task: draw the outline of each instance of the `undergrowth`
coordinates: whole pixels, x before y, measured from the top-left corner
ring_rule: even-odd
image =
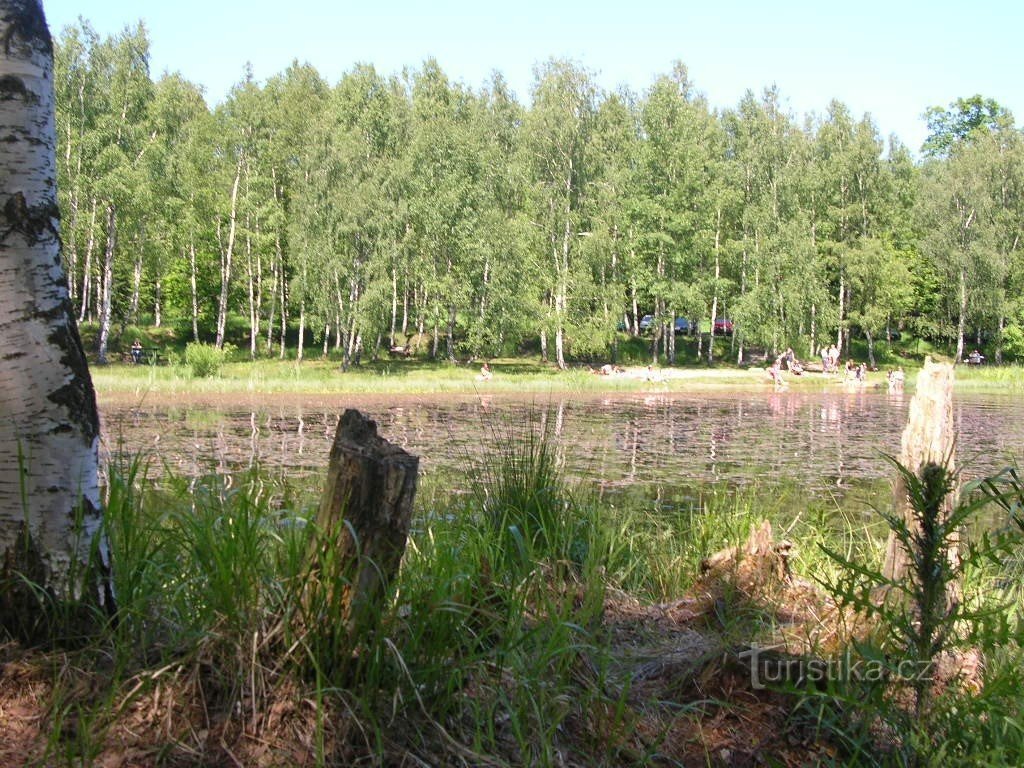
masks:
[[[657,728],[679,713],[713,713],[727,706],[680,683],[670,699],[638,704],[633,680],[620,675],[607,626],[610,595],[627,595],[639,605],[667,605],[699,584],[701,561],[711,552],[741,543],[759,520],[771,518],[778,536],[795,543],[789,559],[796,575],[824,580],[858,609],[866,609],[874,573],[861,563],[879,562],[885,529],[828,501],[809,501],[794,515],[788,489],[708,487],[687,501],[603,498],[566,480],[553,435],[537,422],[491,429],[482,460],[465,466],[474,481],[470,494],[450,494],[437,478],[424,483],[402,568],[376,624],[355,649],[332,646],[335,627],[307,620],[306,592],[318,489],[293,487],[256,469],[238,476],[179,477],[166,469],[152,480],[146,460],[125,458],[108,466],[105,505],[119,611],[90,646],[67,651],[56,636],[35,662],[47,679],[46,747],[33,758],[38,765],[89,765],[117,747],[146,765],[385,765],[677,765]],[[955,616],[919,599],[917,613],[876,610],[878,632],[855,651],[891,667],[895,658],[931,659],[948,648],[978,648],[985,656],[976,688],[949,686],[893,697],[887,686],[831,680],[813,694],[790,690],[781,706],[812,729],[843,764],[1018,764],[1024,754],[1024,718],[1020,711],[1021,655],[1016,624],[1020,595],[1010,595],[1016,551],[1001,533],[998,547],[985,549],[985,536],[965,543],[963,551],[977,553],[940,578],[965,580],[965,600]],[[971,488],[980,494],[1020,523],[1021,491],[1004,477]],[[710,607],[715,627],[731,612],[728,594]],[[250,754],[232,753],[240,735],[249,735]],[[929,609],[936,619],[925,634],[919,619]]]

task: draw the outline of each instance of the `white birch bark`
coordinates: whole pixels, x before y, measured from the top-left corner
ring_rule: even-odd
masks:
[[[84,585],[71,583],[72,562],[85,562],[101,521],[98,481],[98,418],[95,397],[70,301],[62,265],[57,205],[52,44],[39,0],[0,0],[0,151],[0,337],[4,342],[0,365],[0,621],[9,627],[39,609],[36,600],[24,592],[21,574],[59,598],[80,595]],[[107,587],[96,584],[96,602],[110,605]],[[106,546],[99,547],[106,567]],[[76,516],[82,521],[76,534]]]
[[[240,156],[236,168],[236,173],[232,187],[229,218],[229,230],[226,245],[222,245],[221,260],[221,288],[218,302],[217,333],[215,343],[217,349],[223,349],[226,328],[233,255],[236,234],[238,189],[241,176],[243,160]]]

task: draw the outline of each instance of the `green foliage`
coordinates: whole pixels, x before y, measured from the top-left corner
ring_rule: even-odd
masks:
[[[821,548],[841,569],[837,577],[824,582],[839,603],[874,621],[875,631],[864,640],[854,642],[852,657],[869,673],[833,681],[825,689],[807,697],[834,714],[853,706],[865,716],[843,722],[841,715],[826,726],[842,735],[851,750],[867,750],[865,757],[891,752],[895,764],[931,765],[993,748],[986,740],[1012,723],[1005,716],[1009,704],[1007,668],[983,679],[977,692],[950,675],[949,666],[977,654],[998,654],[1010,659],[1020,657],[1024,628],[1010,610],[1010,597],[1000,590],[993,591],[985,575],[1002,566],[1019,546],[1020,536],[1001,525],[992,530],[975,524],[980,513],[996,499],[1008,504],[1018,504],[1019,484],[1004,494],[1001,476],[968,485],[950,513],[945,502],[956,486],[957,477],[941,465],[927,463],[917,475],[893,460],[905,487],[912,515],[908,520],[889,512],[880,512],[899,547],[908,554],[908,574],[897,580],[887,578],[872,565],[844,556],[826,545]],[[996,746],[1019,755],[1024,741],[1012,725],[1013,732],[996,736]],[[992,715],[997,718],[996,728],[978,723],[984,735],[964,737],[977,716],[981,721]],[[882,722],[888,731],[878,734]]]
[[[451,80],[434,60],[391,76],[357,65],[332,88],[312,66],[295,64],[261,84],[248,71],[220,106],[209,108],[199,87],[173,74],[153,80],[148,70],[149,33],[140,25],[104,40],[83,20],[56,40],[58,168],[64,251],[72,299],[83,320],[101,326],[94,347],[105,347],[111,328],[148,321],[177,328],[179,337],[234,342],[252,358],[272,355],[306,360],[311,342],[337,356],[346,370],[413,336],[428,339],[418,354],[454,360],[540,347],[542,335],[557,366],[612,358],[619,321],[626,316],[709,317],[713,308],[736,322],[736,343],[776,351],[816,347],[839,332],[877,337],[886,325],[913,329],[944,349],[978,328],[998,339],[1024,288],[1017,244],[1024,215],[1024,143],[1008,111],[977,95],[929,112],[931,157],[918,165],[896,140],[887,147],[873,122],[834,100],[822,118],[791,115],[778,88],[747,94],[731,110],[713,111],[682,63],[657,77],[643,94],[602,92],[586,67],[556,59],[538,67],[529,105],[517,101],[499,74],[478,90]],[[679,359],[671,333],[649,349],[646,357]],[[112,287],[104,291],[103,243],[110,241]]]
[[[921,149],[928,155],[942,157],[951,153],[958,144],[971,138],[978,133],[1001,129],[1013,124],[1013,114],[994,99],[982,97],[979,93],[967,98],[960,98],[951,103],[948,109],[936,106],[927,109],[925,115],[930,133]]]
[[[1024,327],[1016,324],[1011,324],[1004,329],[1003,336],[1003,350],[1005,355],[1012,359],[1020,361],[1024,361]]]
[[[225,361],[226,353],[224,349],[219,349],[213,345],[192,342],[187,345],[184,354],[184,360],[194,378],[206,378],[216,376],[219,372],[222,365]]]

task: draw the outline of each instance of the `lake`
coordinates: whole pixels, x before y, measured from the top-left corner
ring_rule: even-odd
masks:
[[[255,465],[315,485],[323,475],[339,415],[347,407],[356,407],[375,419],[382,435],[421,457],[422,472],[464,490],[472,481],[474,464],[489,446],[526,427],[545,431],[554,439],[559,460],[569,475],[610,494],[626,489],[654,497],[673,497],[714,481],[735,487],[793,484],[808,494],[845,496],[860,489],[878,489],[895,473],[882,454],[897,454],[911,396],[871,390],[811,392],[706,392],[700,393],[551,395],[529,399],[493,396],[334,396],[321,398],[290,395],[234,395],[175,402],[144,399],[139,403],[116,396],[100,397],[104,451],[144,452],[179,474],[234,473]],[[959,433],[958,456],[967,478],[997,471],[1012,461],[1021,462],[1024,443],[1024,400],[1013,396],[968,394],[954,398]]]

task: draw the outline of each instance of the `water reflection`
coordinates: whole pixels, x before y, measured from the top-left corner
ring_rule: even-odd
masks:
[[[358,407],[376,420],[385,436],[421,457],[424,472],[467,476],[485,444],[512,429],[532,426],[555,439],[558,462],[573,476],[593,480],[601,489],[688,487],[721,480],[740,486],[755,482],[787,480],[811,492],[841,492],[858,484],[892,476],[883,454],[897,454],[909,400],[898,394],[846,391],[818,393],[667,394],[553,398],[538,402],[504,398],[422,397],[303,399],[270,397],[245,405],[222,403],[179,405],[100,403],[106,451],[150,452],[178,473],[235,472],[258,464],[297,477],[322,476],[339,414],[346,407]],[[960,434],[958,449],[968,477],[999,470],[1012,458],[1020,462],[1024,433],[1024,405],[1017,397],[959,396],[954,409]]]

